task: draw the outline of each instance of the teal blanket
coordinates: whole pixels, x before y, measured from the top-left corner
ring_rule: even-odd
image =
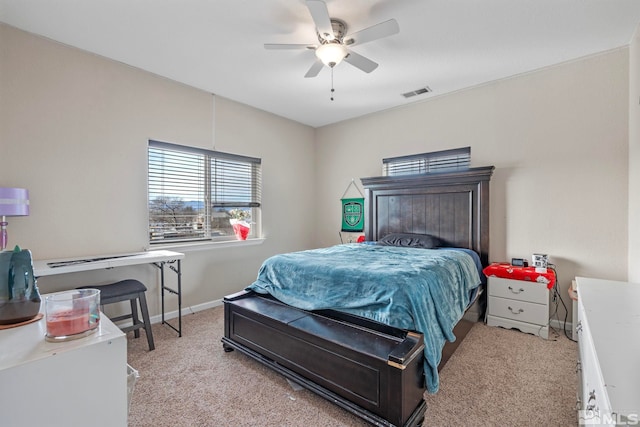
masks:
[[[425,342],[425,373],[427,389],[430,393],[436,393],[439,384],[437,368],[440,361],[445,340],[454,341],[453,327],[461,318],[468,304],[471,291],[480,285],[480,277],[474,260],[468,253],[452,249],[424,249],[358,244],[346,244],[326,248],[276,255],[266,260],[259,271],[258,278],[248,289],[263,294],[268,294],[289,305],[307,310],[332,309],[371,319],[394,327],[422,332]]]

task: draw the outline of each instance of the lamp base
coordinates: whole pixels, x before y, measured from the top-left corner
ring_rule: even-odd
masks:
[[[31,319],[21,322],[6,325],[0,324],[0,330],[2,330],[19,327],[22,326],[39,321],[40,320],[44,317],[44,313],[40,313]]]
[[[7,222],[5,217],[3,216],[1,221],[0,222],[0,250],[4,250],[6,248],[8,241],[8,235],[7,228],[8,222]]]
[[[23,300],[10,300],[0,304],[0,325],[8,325],[25,322],[33,319],[39,314],[41,302],[39,298],[37,301],[21,299]]]
[[[5,325],[18,323],[30,320],[37,316],[40,310],[41,300],[33,273],[31,253],[27,250],[18,250],[14,251],[4,251],[0,252],[0,271],[9,272],[12,274],[0,275],[0,325]]]

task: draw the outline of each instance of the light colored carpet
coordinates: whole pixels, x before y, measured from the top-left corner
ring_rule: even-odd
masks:
[[[223,334],[223,307],[218,307],[183,317],[183,335],[180,339],[175,332],[163,325],[152,325],[157,349],[149,353],[143,331],[140,339],[128,338],[128,363],[140,372],[133,392],[129,417],[129,426],[343,426],[350,427],[370,425],[357,417],[306,390],[296,390],[287,380],[238,352],[224,353],[220,340]],[[440,391],[434,395],[426,395],[427,406],[426,425],[443,426],[568,426],[577,424],[575,411],[576,381],[575,369],[577,345],[563,336],[554,337],[548,341],[515,331],[489,327],[480,323],[475,325],[442,371]]]

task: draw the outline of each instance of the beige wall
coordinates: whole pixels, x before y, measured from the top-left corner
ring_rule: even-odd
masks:
[[[313,202],[314,172],[313,152],[314,132],[312,128],[218,97],[214,101],[211,94],[90,54],[31,35],[0,24],[0,185],[26,187],[30,190],[31,213],[29,217],[9,218],[10,245],[18,244],[31,250],[36,259],[141,251],[147,247],[146,179],[147,141],[153,139],[213,149],[214,133],[216,150],[263,158],[264,243],[256,246],[235,246],[187,253],[183,265],[184,307],[221,299],[225,295],[240,290],[254,280],[261,262],[272,254],[313,247],[312,217],[291,215],[291,206],[311,206]],[[100,283],[125,277],[136,277],[153,284],[157,271],[149,266],[41,278],[38,283],[42,293],[87,284]],[[150,284],[149,298],[153,315],[159,312],[158,289]]]
[[[265,242],[261,245],[188,252],[184,264],[184,306],[194,306],[215,300],[252,282],[262,261],[271,254],[337,243],[340,224],[339,200],[352,178],[380,175],[381,158],[471,145],[473,166],[495,165],[496,169],[491,185],[491,260],[500,261],[544,251],[558,267],[563,297],[572,277],[580,275],[623,280],[635,270],[627,260],[627,240],[630,254],[640,246],[640,237],[627,232],[640,203],[628,198],[629,179],[640,167],[630,140],[638,141],[637,95],[629,96],[629,85],[637,87],[638,62],[638,39],[632,48],[615,51],[315,130],[264,112],[197,90],[0,24],[0,186],[26,186],[31,192],[32,214],[27,218],[10,218],[10,242],[33,250],[35,259],[141,250],[146,247],[146,144],[148,138],[213,148],[263,158],[263,213]],[[43,292],[126,277],[138,277],[149,283],[155,278],[155,270],[137,267],[40,279],[39,284]],[[153,314],[158,314],[158,292],[149,292]],[[291,207],[312,206],[304,215],[291,215]],[[637,108],[629,121],[630,104]]]
[[[628,280],[640,284],[640,27],[638,27],[632,40],[630,47],[629,98],[629,221]]]
[[[506,261],[513,257],[531,258],[532,253],[546,253],[557,267],[563,298],[572,278],[578,275],[624,280],[627,276],[628,67],[628,49],[619,50],[504,80],[401,108],[321,128],[316,133],[319,244],[323,246],[336,243],[340,224],[340,197],[351,178],[380,175],[382,158],[466,146],[471,146],[472,166],[496,166],[491,183],[491,232],[490,261]]]

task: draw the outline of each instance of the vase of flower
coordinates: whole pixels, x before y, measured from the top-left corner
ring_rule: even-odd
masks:
[[[246,240],[250,231],[250,220],[251,214],[249,210],[233,209],[229,211],[230,218],[229,220],[231,225],[238,240]]]

